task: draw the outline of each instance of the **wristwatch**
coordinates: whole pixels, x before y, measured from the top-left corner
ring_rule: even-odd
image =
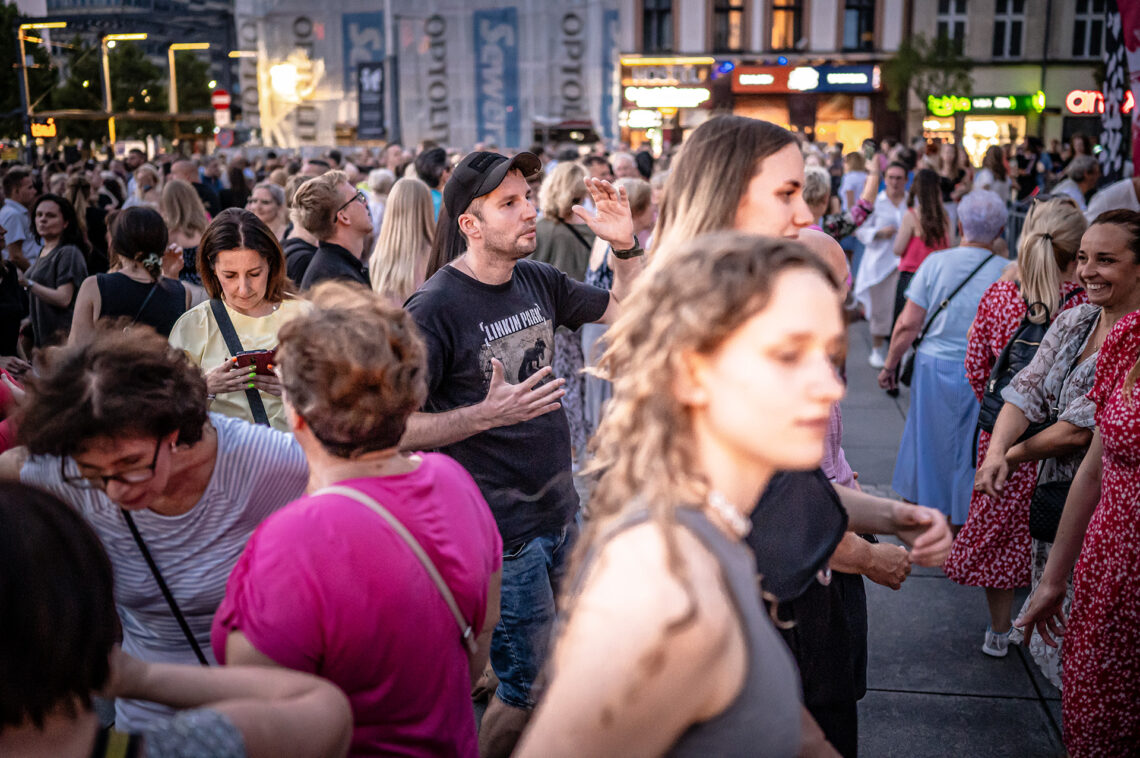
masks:
[[[633,247],[628,249],[622,250],[615,249],[611,247],[611,251],[615,257],[624,260],[644,255],[644,251],[640,245],[635,239]]]

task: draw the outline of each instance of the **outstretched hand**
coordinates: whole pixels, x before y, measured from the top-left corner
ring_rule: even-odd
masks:
[[[596,235],[609,243],[615,250],[630,250],[636,243],[632,215],[625,189],[602,179],[586,178],[585,184],[597,211],[592,215],[582,206],[576,205],[571,209]]]
[[[954,541],[945,516],[941,512],[928,507],[899,502],[894,505],[894,520],[897,529],[896,533],[911,549],[911,562],[918,565],[930,567],[940,566],[945,562]]]
[[[508,383],[505,378],[503,365],[497,358],[491,358],[492,374],[487,394],[482,404],[485,423],[490,428],[510,425],[526,421],[556,410],[560,407],[559,401],[565,394],[563,387],[566,380],[559,378],[541,385],[552,373],[552,368],[547,365],[517,384]]]

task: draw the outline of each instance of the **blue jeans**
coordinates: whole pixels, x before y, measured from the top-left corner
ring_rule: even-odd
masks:
[[[536,537],[503,553],[500,619],[493,633],[490,651],[491,665],[500,682],[495,695],[506,704],[516,708],[531,709],[537,704],[531,690],[545,663],[556,616],[555,602],[560,582],[579,533],[577,518],[562,529]]]

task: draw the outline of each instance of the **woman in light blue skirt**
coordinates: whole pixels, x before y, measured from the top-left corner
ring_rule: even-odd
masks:
[[[916,356],[910,406],[896,462],[892,484],[893,489],[906,500],[938,508],[956,525],[965,524],[974,482],[973,441],[979,410],[979,404],[965,377],[963,361],[935,358],[920,351]]]
[[[906,292],[906,303],[894,329],[884,368],[878,378],[883,389],[895,389],[901,358],[913,344],[916,349],[910,408],[900,445],[892,485],[906,500],[937,508],[949,517],[952,526],[962,526],[967,518],[973,484],[974,431],[980,407],[967,381],[964,366],[969,329],[983,293],[1001,274],[1008,261],[993,254],[992,247],[1004,228],[1006,213],[1004,201],[990,191],[978,190],[964,197],[957,209],[962,245],[931,254],[919,267]]]

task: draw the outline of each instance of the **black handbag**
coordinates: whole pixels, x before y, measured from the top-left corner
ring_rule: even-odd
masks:
[[[904,386],[910,387],[913,378],[914,364],[917,351],[933,323],[940,313],[948,306],[951,301],[974,277],[995,255],[991,253],[945,298],[941,302],[926,321],[922,329],[901,361],[899,367],[898,382]]]
[[[1030,502],[1029,522],[1031,537],[1039,541],[1051,543],[1055,540],[1056,534],[1073,480],[1059,480],[1045,483],[1038,481]],[[1066,378],[1071,375],[1079,363],[1084,344],[1099,321],[1099,317],[1091,321],[1082,339],[1077,342],[1078,350],[1072,361],[1066,374]],[[1052,407],[1046,427],[1056,424],[1059,417],[1058,408]]]

